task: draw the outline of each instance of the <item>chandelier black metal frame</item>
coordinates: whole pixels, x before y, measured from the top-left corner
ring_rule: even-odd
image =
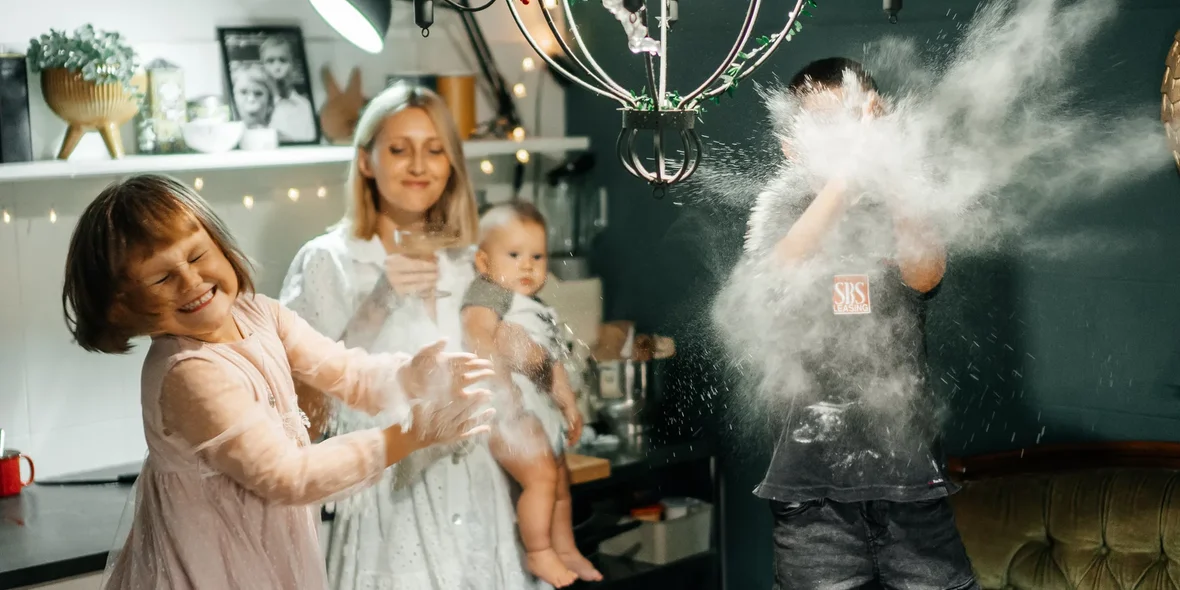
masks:
[[[632,52],[641,55],[648,85],[639,95],[622,87],[601,67],[585,44],[570,7],[581,0],[504,0],[523,37],[551,70],[592,93],[618,102],[622,116],[622,126],[616,144],[619,161],[630,174],[649,182],[660,197],[668,187],[691,177],[700,165],[704,147],[695,126],[704,101],[716,102],[759,68],[781,45],[803,29],[800,19],[816,6],[815,0],[788,0],[787,22],[777,34],[753,38],[753,32],[765,0],[748,0],[744,21],[735,41],[719,65],[694,90],[682,95],[667,89],[668,35],[678,18],[679,0],[652,0],[659,6],[649,9],[649,0],[601,0],[602,5],[613,14],[628,34],[628,44]],[[372,46],[372,31],[363,30],[364,39],[358,41],[356,30],[366,23],[375,30],[379,44],[388,28],[392,9],[391,0],[309,0],[317,10],[339,33],[363,48],[365,40]],[[565,57],[559,60],[546,52],[522,19],[521,7],[530,4],[542,11],[544,20]],[[427,37],[434,22],[435,0],[412,0],[416,24]],[[497,0],[486,0],[474,7],[466,0],[439,0],[449,8],[466,14],[490,8]],[[655,166],[646,165],[636,145],[641,132],[651,132]],[[902,0],[882,0],[884,11],[894,23]],[[668,156],[668,147],[678,137],[681,156],[675,161]],[[552,13],[559,5],[564,17],[566,31]],[[648,36],[650,20],[655,18],[658,40]]]

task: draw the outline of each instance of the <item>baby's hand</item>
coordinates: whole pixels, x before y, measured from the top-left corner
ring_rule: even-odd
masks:
[[[567,446],[574,447],[580,441],[583,428],[583,418],[576,406],[572,405],[563,409],[563,415],[566,422],[567,430]]]

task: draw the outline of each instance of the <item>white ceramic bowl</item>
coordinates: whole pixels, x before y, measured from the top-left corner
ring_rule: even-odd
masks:
[[[232,150],[239,144],[246,129],[245,123],[241,121],[234,121],[222,122],[207,120],[199,120],[186,123],[182,128],[182,134],[187,145],[193,150],[204,153],[222,153]]]

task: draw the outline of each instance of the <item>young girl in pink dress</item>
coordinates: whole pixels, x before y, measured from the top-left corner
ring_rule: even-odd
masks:
[[[412,358],[404,354],[371,355],[345,347],[315,332],[301,318],[265,296],[255,294],[245,258],[207,204],[187,186],[163,176],[138,176],[109,186],[82,214],[69,246],[63,299],[67,323],[78,344],[87,350],[114,353],[128,352],[135,336],[153,337],[142,371],[141,398],[148,455],[139,478],[133,526],[125,546],[112,562],[107,589],[325,589],[326,577],[316,533],[317,512],[310,507],[375,482],[386,468],[416,450],[436,444],[449,444],[484,433],[492,410],[481,410],[489,394],[465,389],[490,375],[489,365],[466,354],[442,353],[443,342],[423,348]],[[296,404],[293,376],[367,413],[386,415],[388,427],[360,430],[310,446],[304,416]]]

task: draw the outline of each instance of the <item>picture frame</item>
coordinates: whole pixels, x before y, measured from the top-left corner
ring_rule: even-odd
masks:
[[[302,30],[296,26],[217,27],[218,40],[221,47],[228,99],[236,119],[244,121],[248,128],[270,128],[276,130],[280,146],[320,144],[322,135],[311,91],[311,79]]]

